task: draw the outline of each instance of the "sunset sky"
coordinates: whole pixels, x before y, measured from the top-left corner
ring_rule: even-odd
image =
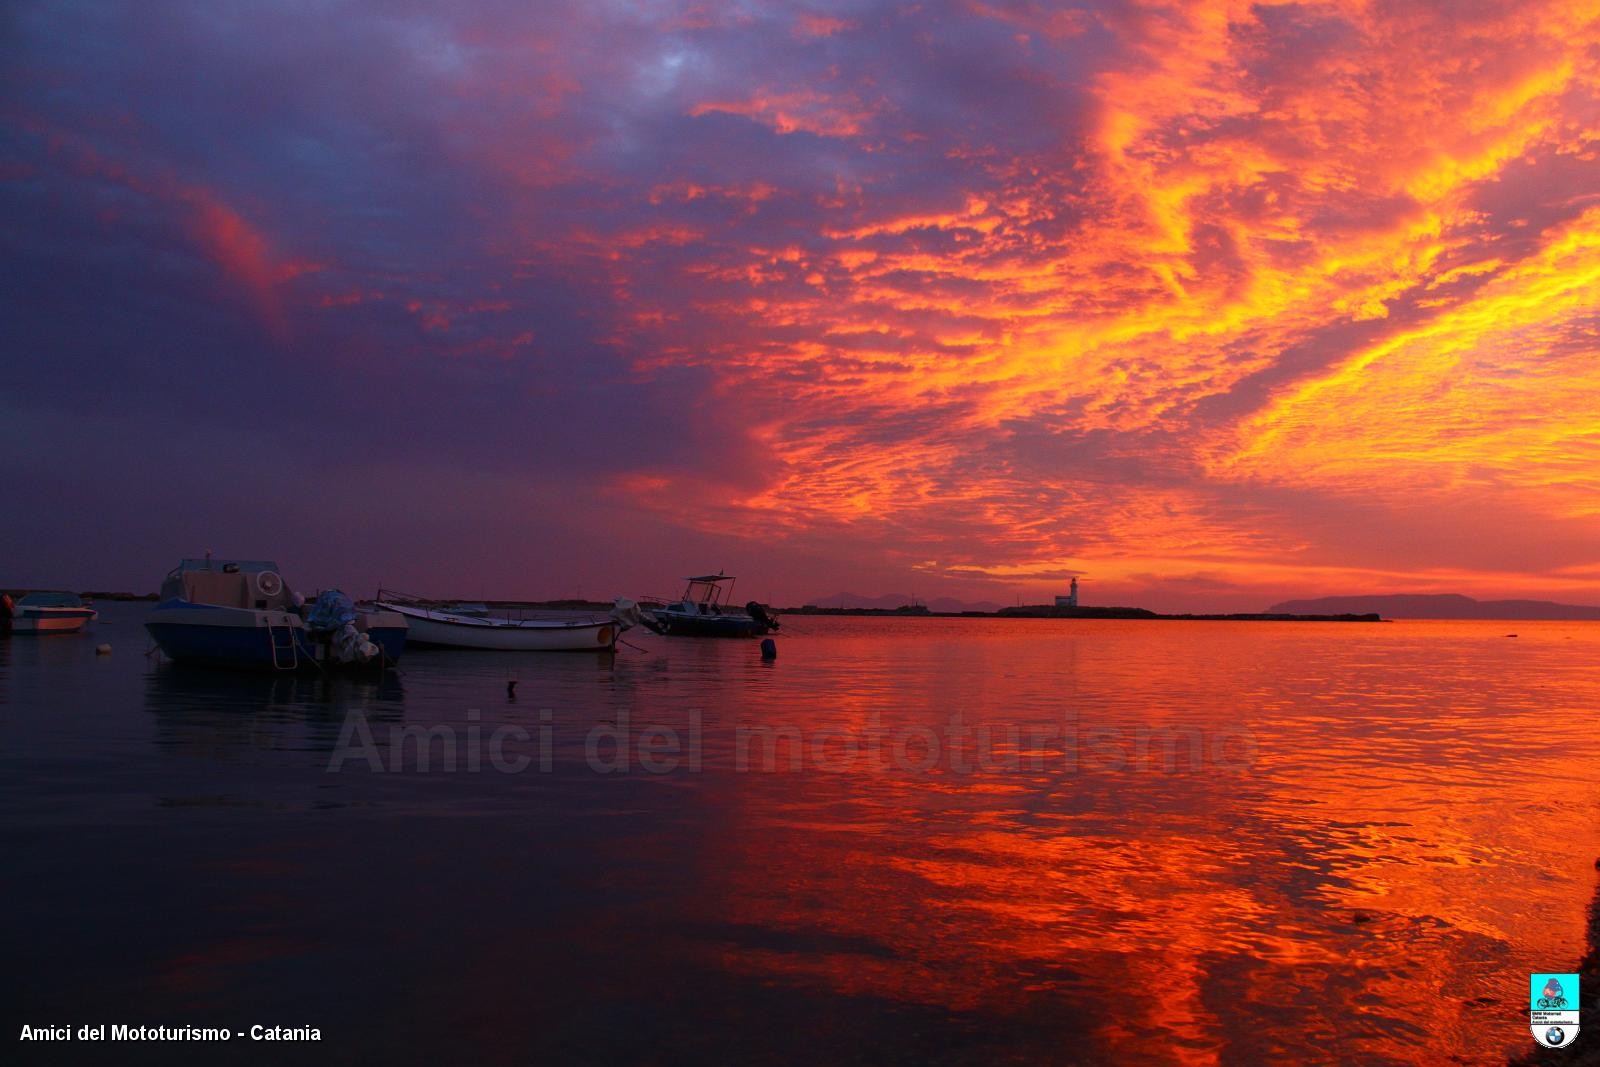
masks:
[[[784,605],[841,591],[1038,602],[1082,573],[1085,602],[1250,610],[1293,596],[1410,590],[1600,602],[1600,6],[1590,3],[935,3],[806,5],[162,1],[158,3],[9,2],[0,16],[0,584],[152,589],[178,557],[203,553],[278,558],[292,583],[468,596],[675,593],[678,575],[725,567],[748,595]]]

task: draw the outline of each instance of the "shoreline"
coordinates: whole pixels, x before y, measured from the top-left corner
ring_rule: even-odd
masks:
[[[1351,614],[1301,614],[1264,612],[1164,614],[1140,608],[1084,606],[1073,608],[1060,608],[1049,605],[1025,605],[989,611],[936,612],[919,606],[908,605],[897,608],[832,608],[813,605],[771,608],[778,616],[826,616],[923,618],[1105,619],[1167,621],[1212,621],[1337,622],[1375,623],[1386,621],[1377,613]],[[540,600],[462,599],[440,598],[440,603],[479,603],[491,610],[610,611],[613,602],[571,598]],[[160,597],[155,593],[144,593],[88,591],[80,594],[86,601],[121,602],[156,602]],[[12,596],[20,596],[30,590],[13,590]]]
[[[1378,613],[1310,615],[1264,612],[1163,614],[1140,608],[1122,607],[1095,607],[1059,608],[1047,605],[1026,605],[989,611],[936,612],[916,606],[893,608],[834,608],[806,605],[799,607],[771,609],[780,616],[847,616],[913,618],[1008,618],[1031,619],[1126,619],[1160,621],[1256,621],[1377,623],[1386,621]]]

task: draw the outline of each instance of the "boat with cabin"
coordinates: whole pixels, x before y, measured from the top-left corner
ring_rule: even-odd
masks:
[[[778,620],[764,605],[752,600],[740,608],[728,605],[736,577],[719,574],[688,577],[684,594],[673,602],[648,597],[641,600],[641,618],[647,627],[658,634],[677,636],[754,638],[780,629]]]
[[[8,594],[0,605],[4,612],[4,623],[13,633],[41,635],[72,634],[80,632],[86,624],[97,617],[97,612],[78,595],[62,591],[35,591],[22,596],[14,601]]]
[[[174,661],[282,671],[344,667],[383,668],[395,664],[407,643],[407,621],[396,612],[359,610],[350,598],[338,590],[325,590],[310,602],[289,589],[274,561],[201,559],[185,559],[164,578],[160,600],[144,623],[163,654]]]
[[[505,609],[497,613],[482,604],[430,600],[381,588],[374,602],[379,609],[403,616],[409,627],[409,641],[411,646],[498,651],[580,651],[613,650],[620,635],[639,621],[639,609],[629,598],[617,598],[610,612]]]

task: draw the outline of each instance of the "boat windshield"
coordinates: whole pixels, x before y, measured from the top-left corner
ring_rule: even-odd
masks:
[[[209,559],[185,559],[167,575],[161,586],[160,595],[163,601],[175,599],[216,606],[280,610],[290,603],[291,596],[273,561],[213,558]],[[263,580],[269,572],[275,577],[271,580]]]
[[[721,576],[707,576],[686,579],[688,583],[683,598],[684,602],[712,608],[721,607],[733,579]],[[730,584],[728,588],[723,587],[720,583],[726,581]]]
[[[17,603],[19,607],[82,607],[82,601],[80,597],[72,593],[62,592],[43,591],[28,594],[22,597]]]

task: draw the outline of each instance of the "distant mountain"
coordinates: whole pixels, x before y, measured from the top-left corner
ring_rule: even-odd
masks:
[[[888,594],[876,597],[868,597],[852,593],[842,592],[825,597],[808,600],[804,603],[817,607],[861,609],[884,609],[891,610],[909,604],[922,603],[932,612],[995,611],[1003,605],[987,601],[966,602],[947,597],[941,597],[926,601],[906,594]]]
[[[1288,601],[1272,606],[1271,612],[1301,614],[1378,613],[1387,618],[1479,619],[1502,620],[1522,619],[1575,620],[1600,620],[1600,607],[1564,604],[1537,600],[1507,600],[1481,601],[1460,594],[1394,594],[1390,595],[1338,596]]]

